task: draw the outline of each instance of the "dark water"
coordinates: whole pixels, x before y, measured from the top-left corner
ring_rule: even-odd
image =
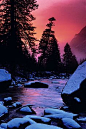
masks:
[[[49,88],[25,88],[23,87],[19,88],[21,87],[17,88],[19,87],[10,88],[6,91],[4,93],[0,93],[0,100],[3,100],[5,96],[6,97],[11,97],[13,98],[13,102],[14,102],[18,101],[22,103],[22,105],[30,104],[34,105],[33,107],[37,114],[40,115],[40,114],[45,108],[49,107],[56,108],[60,108],[63,104],[63,102],[61,98],[61,92],[67,81],[67,79],[42,79],[39,81],[44,82],[49,84]]]

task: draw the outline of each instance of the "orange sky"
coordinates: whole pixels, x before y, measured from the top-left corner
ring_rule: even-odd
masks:
[[[36,35],[37,38],[40,39],[44,29],[46,28],[46,25],[48,21],[48,18],[52,17],[53,16],[54,16],[56,20],[55,25],[55,27],[53,27],[54,32],[55,30],[55,35],[58,41],[59,41],[59,45],[62,46],[67,42],[70,42],[71,40],[74,36],[76,34],[85,26],[86,26],[86,0],[37,0],[38,4],[39,4],[39,8],[33,12],[33,13],[36,18],[35,22],[34,20],[34,24],[37,28],[36,29],[37,34]]]

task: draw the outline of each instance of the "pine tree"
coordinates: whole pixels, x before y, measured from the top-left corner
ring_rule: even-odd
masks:
[[[60,58],[60,54],[56,38],[55,39],[54,31],[52,31],[52,26],[53,28],[54,24],[53,22],[56,20],[54,19],[56,18],[52,17],[48,19],[49,21],[50,22],[46,25],[47,27],[48,28],[44,30],[42,36],[42,37],[39,44],[39,48],[41,55],[39,59],[39,62],[40,66],[44,66],[45,70],[57,70],[57,68],[61,60]]]
[[[74,56],[71,50],[70,46],[67,42],[64,48],[63,61],[64,66],[65,70],[65,71],[67,74],[72,73],[73,73],[76,68],[77,68],[78,64],[77,60],[76,59],[75,54]]]
[[[11,65],[16,63],[17,62],[22,61],[22,50],[31,48],[32,53],[34,50],[34,40],[35,42],[34,33],[35,26],[34,28],[31,22],[35,19],[31,13],[34,10],[38,8],[38,5],[37,5],[35,0],[3,0],[2,1],[0,4],[0,36],[0,54],[4,55],[4,61],[10,62],[11,64]],[[23,54],[25,54],[24,51]]]

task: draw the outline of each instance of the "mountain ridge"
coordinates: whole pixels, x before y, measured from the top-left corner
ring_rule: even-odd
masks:
[[[78,60],[85,58],[86,58],[86,26],[84,27],[83,27],[79,33],[75,35],[75,37],[71,40],[70,45],[72,49]]]

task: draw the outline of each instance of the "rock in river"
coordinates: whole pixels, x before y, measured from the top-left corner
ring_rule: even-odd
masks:
[[[48,88],[48,84],[40,82],[41,81],[30,81],[32,82],[28,82],[24,84],[25,87],[32,88]]]
[[[66,104],[67,105],[73,110],[76,111],[86,110],[86,60],[85,62],[78,66],[78,67],[74,73],[70,78],[64,88],[61,95],[63,99],[63,100]]]

